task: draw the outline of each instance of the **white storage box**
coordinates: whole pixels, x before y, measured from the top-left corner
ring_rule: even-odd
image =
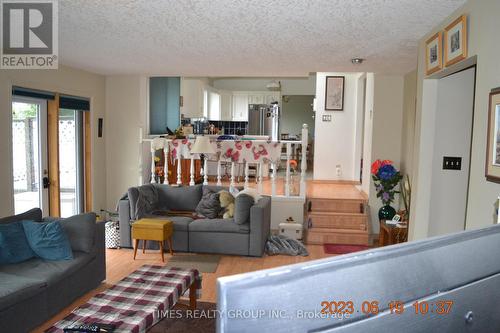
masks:
[[[293,239],[298,239],[296,240],[302,239],[303,232],[303,228],[302,224],[296,223],[291,223],[285,222],[287,223],[280,223],[279,226],[279,234],[282,235],[286,236]]]

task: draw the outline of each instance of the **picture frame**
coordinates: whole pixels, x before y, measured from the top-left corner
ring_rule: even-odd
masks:
[[[344,107],[344,92],[345,76],[326,76],[325,93],[325,111],[343,111]]]
[[[462,15],[450,24],[445,28],[444,37],[444,52],[445,64],[447,67],[452,65],[466,58],[467,58],[467,46],[468,48],[467,39],[467,15]]]
[[[429,75],[438,71],[443,68],[443,56],[442,52],[443,52],[442,32],[441,31],[430,37],[426,42],[426,74]]]
[[[500,88],[496,88],[491,91],[489,95],[488,127],[487,130],[487,144],[485,168],[485,176],[488,181],[500,183]]]

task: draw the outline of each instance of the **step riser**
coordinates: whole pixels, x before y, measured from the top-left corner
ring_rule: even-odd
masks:
[[[312,212],[326,212],[349,213],[364,213],[364,205],[363,201],[352,201],[332,199],[310,199],[308,203],[309,210]]]
[[[366,216],[341,216],[321,215],[311,214],[308,216],[312,223],[312,228],[321,228],[340,229],[344,229],[367,230],[367,220]]]
[[[323,244],[341,244],[364,245],[369,245],[369,237],[368,233],[364,234],[356,233],[351,234],[347,233],[323,232],[316,232],[309,230],[306,237],[306,244],[322,245]]]

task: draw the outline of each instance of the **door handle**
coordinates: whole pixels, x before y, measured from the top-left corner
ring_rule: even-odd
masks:
[[[50,184],[49,178],[47,177],[43,177],[42,182],[43,180],[43,188],[45,189],[49,188]]]

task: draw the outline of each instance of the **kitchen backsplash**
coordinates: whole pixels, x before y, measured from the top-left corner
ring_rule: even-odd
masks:
[[[236,131],[241,131],[243,135],[247,134],[248,124],[248,122],[242,121],[209,121],[209,123],[220,129],[224,128],[224,134],[228,134],[232,135],[237,134]]]

